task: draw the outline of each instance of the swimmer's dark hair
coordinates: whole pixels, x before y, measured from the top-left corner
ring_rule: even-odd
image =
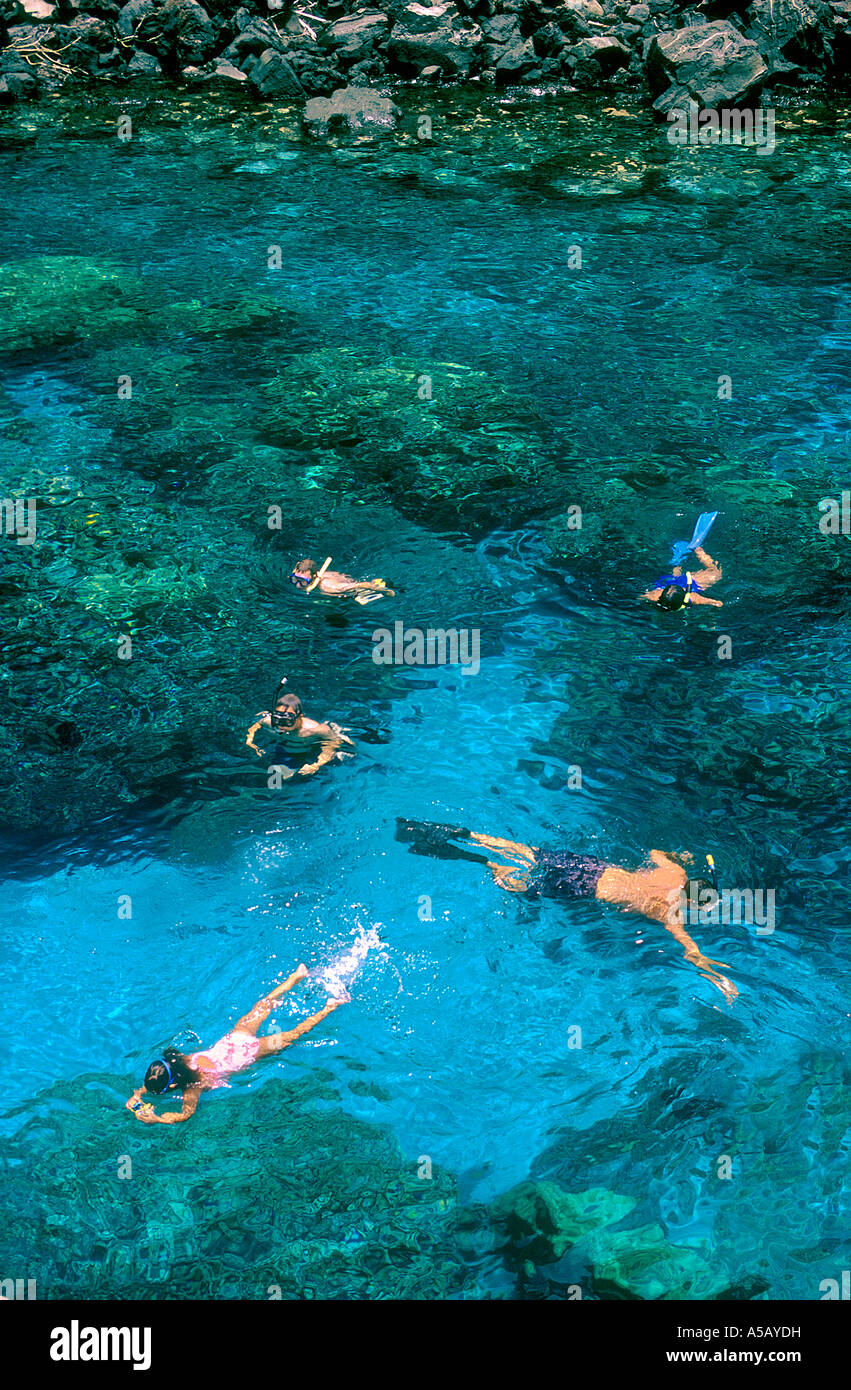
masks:
[[[161,1057],[150,1064],[145,1075],[144,1083],[146,1091],[157,1095],[162,1094],[172,1086],[182,1090],[200,1080],[199,1075],[190,1068],[187,1057],[173,1047],[168,1047],[163,1052]],[[172,1076],[169,1080],[169,1070]]]
[[[720,893],[708,879],[704,877],[689,877],[683,887],[683,890],[688,898],[694,897],[695,901],[700,903],[700,898],[702,894],[708,891],[720,895]]]
[[[680,586],[674,585],[667,585],[661,592],[656,602],[658,607],[664,611],[677,611],[685,604],[685,592]]]
[[[281,694],[279,690],[276,695],[275,702],[275,710],[279,710],[282,705],[294,706],[297,716],[302,714],[303,710],[302,703],[299,697],[292,692]]]
[[[305,559],[298,562],[294,567],[295,572],[307,571],[311,576],[311,578],[315,577],[318,572],[318,566],[312,559]]]

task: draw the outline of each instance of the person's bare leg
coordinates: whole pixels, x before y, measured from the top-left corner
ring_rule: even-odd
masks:
[[[267,1056],[278,1052],[291,1045],[304,1035],[315,1027],[337,1008],[349,1001],[347,996],[330,1000],[323,1009],[309,1017],[291,1030],[270,1035],[259,1040],[258,1058]]]
[[[491,871],[496,885],[504,890],[514,892],[527,892],[530,881],[529,875],[517,874],[511,866],[501,865],[494,863],[488,863],[488,867]]]
[[[476,832],[471,832],[469,839],[483,847],[497,851],[517,864],[531,866],[536,862],[536,848],[515,842],[486,835]]]
[[[307,967],[302,962],[286,981],[256,1003],[250,1012],[238,1020],[232,1031],[246,1032],[256,1036],[257,1030],[266,1019],[276,1006],[279,997],[308,975]]]
[[[702,588],[708,587],[718,582],[722,577],[721,567],[700,547],[696,547],[694,553],[701,562],[704,568],[693,574],[693,579]]]

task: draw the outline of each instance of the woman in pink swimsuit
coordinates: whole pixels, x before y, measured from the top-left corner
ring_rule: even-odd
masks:
[[[282,984],[258,1002],[248,1014],[239,1019],[234,1028],[209,1049],[186,1055],[168,1047],[161,1058],[154,1061],[147,1070],[144,1085],[133,1092],[125,1105],[141,1122],[171,1124],[186,1121],[195,1113],[202,1091],[228,1085],[227,1076],[250,1065],[257,1059],[275,1054],[294,1043],[348,999],[344,997],[330,999],[323,1009],[304,1020],[293,1029],[257,1038],[257,1030],[276,1006],[279,997],[308,975],[307,967],[301,963],[294,973]],[[150,1103],[143,1103],[140,1098],[145,1091],[155,1095],[163,1095],[176,1090],[182,1091],[183,1102],[181,1111],[157,1115]]]

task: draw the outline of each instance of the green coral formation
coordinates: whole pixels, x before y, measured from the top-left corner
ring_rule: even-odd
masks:
[[[150,327],[150,294],[138,278],[121,267],[74,256],[40,256],[0,265],[0,352],[29,351],[74,341],[131,335]]]
[[[671,1245],[658,1222],[635,1228],[613,1230],[638,1206],[637,1199],[602,1188],[570,1193],[551,1180],[523,1183],[502,1196],[492,1207],[492,1217],[509,1240],[503,1252],[510,1265],[519,1267],[526,1277],[534,1277],[540,1267],[556,1264],[569,1255],[569,1267],[560,1281],[565,1287],[573,1283],[585,1290],[585,1296],[649,1299],[716,1298],[728,1283],[717,1263],[709,1260],[709,1243],[704,1241],[697,1247]]]
[[[524,1258],[538,1264],[547,1264],[557,1261],[592,1230],[622,1221],[637,1204],[635,1199],[599,1188],[577,1193],[565,1192],[556,1182],[544,1181],[539,1183],[525,1182],[510,1190],[494,1203],[493,1212],[498,1222],[503,1223],[512,1247],[522,1251]]]
[[[122,265],[76,256],[38,256],[0,264],[0,352],[33,351],[77,342],[96,347],[105,341],[121,339],[125,353],[141,338],[233,338],[254,333],[267,333],[276,328],[289,333],[298,316],[293,305],[261,292],[241,292],[204,301],[198,299],[169,303],[151,285]],[[126,359],[115,365],[127,373]]]
[[[34,1100],[24,1167],[16,1166],[17,1140],[8,1142],[5,1184],[10,1216],[4,1229],[3,1254],[11,1268],[25,1267],[43,1299],[201,1299],[391,1298],[438,1299],[482,1296],[458,1238],[459,1212],[454,1179],[437,1166],[425,1180],[386,1129],[352,1118],[339,1108],[339,1093],[328,1077],[318,1071],[295,1085],[273,1078],[259,1088],[205,1101],[202,1118],[189,1127],[148,1129],[137,1124],[117,1102],[126,1081],[81,1075],[76,1084],[58,1083]],[[33,1161],[40,1167],[42,1182],[34,1189],[24,1174]],[[75,1230],[74,1259],[69,1259],[67,1230]]]
[[[360,350],[337,346],[291,358],[282,372],[262,389],[261,427],[266,437],[281,448],[322,450],[325,478],[339,488],[376,490],[401,506],[429,504],[453,508],[474,495],[509,491],[521,480],[526,488],[542,481],[543,470],[537,456],[543,425],[534,408],[485,373],[460,364],[392,358],[380,363]]]

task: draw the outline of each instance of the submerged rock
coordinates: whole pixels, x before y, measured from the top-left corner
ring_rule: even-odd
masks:
[[[637,1206],[637,1199],[599,1188],[573,1194],[551,1181],[534,1182],[529,1181],[520,1184],[506,1193],[493,1204],[492,1213],[495,1220],[504,1229],[514,1253],[537,1264],[555,1263],[589,1231],[618,1222]]]
[[[147,328],[150,300],[141,282],[119,267],[71,256],[45,256],[10,262],[0,267],[0,352],[30,349],[54,343],[126,333]]]
[[[419,1179],[416,1164],[404,1155],[389,1129],[349,1117],[340,1107],[338,1086],[330,1073],[312,1066],[295,1086],[273,1076],[251,1089],[242,1081],[226,1097],[207,1099],[188,1131],[136,1125],[121,1105],[132,1078],[94,1075],[56,1084],[30,1104],[39,1117],[8,1145],[16,1160],[6,1184],[7,1215],[3,1244],[9,1258],[33,1273],[43,1298],[132,1298],[136,1297],[282,1299],[384,1298],[429,1300],[483,1296],[474,1270],[464,1257],[455,1180],[435,1165],[429,1181]],[[115,1153],[127,1154],[140,1175],[132,1184],[116,1177]],[[42,1168],[50,1152],[55,1159],[50,1182],[32,1182],[33,1167]],[[261,1135],[273,1162],[262,1161],[257,1138]]]
[[[306,131],[315,136],[324,136],[341,132],[356,135],[369,131],[393,130],[401,114],[400,110],[391,99],[368,88],[347,87],[336,90],[331,97],[316,97],[307,102],[303,115],[303,124]]]

